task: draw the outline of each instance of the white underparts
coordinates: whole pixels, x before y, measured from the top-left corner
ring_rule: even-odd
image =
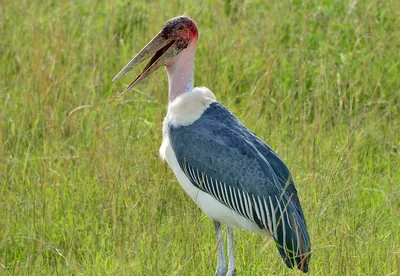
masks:
[[[266,230],[262,230],[253,222],[234,211],[221,203],[212,196],[194,186],[180,167],[170,143],[168,129],[170,125],[175,126],[188,125],[199,119],[204,112],[212,103],[216,101],[214,94],[208,89],[204,87],[194,88],[192,92],[181,94],[175,100],[169,104],[167,116],[165,117],[163,125],[163,141],[160,150],[160,155],[162,159],[166,161],[173,171],[176,176],[178,181],[184,190],[203,211],[206,215],[212,219],[226,224],[231,227],[240,228],[252,232],[266,233]]]

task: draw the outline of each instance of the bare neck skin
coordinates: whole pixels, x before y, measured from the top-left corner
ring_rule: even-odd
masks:
[[[194,80],[194,58],[196,46],[196,41],[192,41],[185,50],[182,51],[171,64],[167,65],[166,68],[168,76],[169,84],[169,101],[170,103],[174,101],[176,97],[186,92],[190,92],[193,90]]]

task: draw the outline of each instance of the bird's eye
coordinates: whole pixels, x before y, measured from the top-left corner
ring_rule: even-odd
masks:
[[[180,24],[178,27],[178,30],[183,30],[184,29],[184,25]]]

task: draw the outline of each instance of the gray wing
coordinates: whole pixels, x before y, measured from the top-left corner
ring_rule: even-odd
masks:
[[[202,116],[191,125],[175,127],[170,126],[169,130],[170,142],[182,170],[195,186],[212,196],[220,202],[255,223],[262,229],[267,229],[275,239],[280,253],[286,264],[290,267],[296,265],[304,271],[308,270],[307,266],[310,256],[310,241],[304,217],[294,184],[286,166],[279,158],[265,143],[243,126],[233,114],[219,103],[212,103]]]

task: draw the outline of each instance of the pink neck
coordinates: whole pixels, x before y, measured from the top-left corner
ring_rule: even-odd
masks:
[[[179,54],[174,61],[174,62],[166,66],[168,76],[169,84],[169,102],[171,102],[177,97],[185,92],[189,92],[193,90],[194,63],[194,57],[196,46],[196,39],[188,45],[188,47]]]

